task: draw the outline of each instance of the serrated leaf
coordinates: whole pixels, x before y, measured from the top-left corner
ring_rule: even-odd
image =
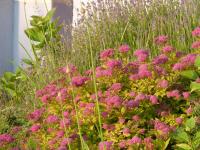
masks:
[[[200,56],[198,56],[195,61],[195,64],[193,64],[197,67],[200,67]]]
[[[176,146],[185,150],[192,150],[192,148],[187,144],[181,143],[183,144],[176,144]]]
[[[200,83],[194,82],[193,81],[190,85],[190,87],[192,92],[195,91],[200,91]]]
[[[191,70],[185,70],[187,71],[182,71],[181,74],[183,77],[194,80],[199,77],[198,76],[198,75],[195,71]]]
[[[182,142],[189,142],[190,140],[190,139],[188,135],[184,130],[185,129],[180,128],[178,129],[177,130],[174,137],[177,141]]]
[[[190,119],[186,120],[185,125],[186,127],[190,129],[190,130],[194,128],[196,124],[195,121],[195,120],[192,116]]]

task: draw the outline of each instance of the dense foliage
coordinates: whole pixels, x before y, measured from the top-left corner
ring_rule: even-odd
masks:
[[[97,67],[87,71],[83,74],[79,73],[75,66],[71,65],[59,69],[58,72],[62,74],[61,78],[50,83],[42,89],[36,92],[36,97],[42,105],[27,116],[31,125],[27,131],[29,135],[25,139],[20,141],[20,147],[27,146],[27,140],[31,140],[38,144],[35,147],[45,149],[78,149],[81,145],[83,149],[122,149],[126,148],[139,149],[162,149],[179,147],[184,148],[179,144],[175,145],[175,141],[170,136],[173,132],[183,130],[180,126],[186,121],[186,127],[194,128],[195,124],[194,118],[188,119],[192,114],[194,104],[189,90],[190,82],[181,78],[187,74],[183,71],[190,69],[194,69],[199,60],[196,60],[200,51],[186,55],[169,45],[167,36],[160,36],[154,39],[161,54],[151,59],[149,57],[149,51],[143,49],[135,50],[134,55],[135,61],[130,61],[128,57],[132,50],[128,45],[123,45],[116,49],[106,49],[100,53],[101,65]],[[6,145],[13,142],[14,138],[9,134],[3,134],[1,137],[1,146]],[[197,78],[195,83],[199,84],[199,78]],[[199,36],[199,28],[197,28],[198,34],[194,36]],[[200,47],[192,47],[198,50]],[[185,134],[184,130],[181,134]]]
[[[72,45],[65,46],[65,41],[60,34],[61,26],[57,25],[57,20],[52,20],[54,10],[48,12],[46,16],[32,16],[31,26],[25,31],[31,42],[33,55],[23,61],[29,68],[20,68],[14,73],[7,72],[0,80],[0,149],[24,150],[29,149],[57,149],[61,150],[70,149],[98,149],[102,150],[123,149],[144,149],[148,150],[157,149],[199,150],[200,146],[199,136],[200,112],[199,98],[200,88],[200,27],[195,28],[199,23],[199,14],[200,2],[196,0],[180,1],[182,2],[168,0],[164,1],[155,0],[148,3],[138,0],[128,3],[113,1],[93,3],[83,6],[81,24],[73,29]]]

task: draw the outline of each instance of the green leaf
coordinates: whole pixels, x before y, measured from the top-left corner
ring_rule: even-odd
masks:
[[[176,144],[176,146],[185,150],[192,150],[192,148],[187,144],[181,143],[183,144]]]
[[[25,59],[22,59],[23,62],[28,65],[33,66],[33,62],[29,59],[23,58]]]
[[[200,83],[194,82],[193,81],[190,85],[190,87],[192,92],[195,91],[200,91]]]
[[[170,141],[170,137],[165,143],[164,148],[163,146],[162,150],[166,150],[167,146],[168,147]]]
[[[190,129],[190,130],[194,128],[196,124],[195,122],[195,118],[193,117],[192,117],[185,122],[185,126]]]
[[[41,32],[43,31],[41,31],[36,28],[29,28],[25,30],[25,33],[28,37],[29,38],[34,41],[39,42],[43,42],[45,39],[44,34]]]
[[[200,67],[200,56],[198,56],[195,61],[195,64],[193,64],[197,67]]]
[[[10,80],[15,77],[15,74],[11,72],[6,72],[5,74],[4,72],[4,77],[6,80]]]
[[[191,70],[185,70],[187,71],[182,71],[181,74],[183,77],[194,80],[199,77],[198,76],[198,75],[195,71]]]
[[[54,14],[56,9],[55,8],[51,10],[50,10],[45,17],[47,20],[51,20]]]
[[[185,129],[180,128],[178,129],[177,130],[174,137],[177,141],[182,142],[189,142],[190,140],[190,139],[188,135],[184,130]]]

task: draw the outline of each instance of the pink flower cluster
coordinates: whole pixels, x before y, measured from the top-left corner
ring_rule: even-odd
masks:
[[[160,36],[155,39],[155,43],[161,48],[159,55],[151,59],[147,50],[141,49],[134,51],[134,57],[136,60],[130,62],[128,56],[131,49],[128,45],[121,45],[118,52],[113,49],[106,49],[100,53],[100,65],[96,67],[94,72],[96,76],[95,83],[91,77],[92,71],[90,70],[83,75],[76,70],[68,76],[68,69],[73,71],[73,67],[69,69],[68,67],[63,71],[65,78],[63,78],[51,83],[42,89],[36,92],[36,97],[42,101],[41,108],[35,110],[28,115],[31,125],[29,131],[30,137],[37,140],[41,147],[41,143],[48,142],[46,149],[66,149],[70,145],[73,149],[77,149],[80,145],[81,140],[86,141],[87,144],[94,149],[107,150],[120,149],[127,149],[133,147],[139,147],[151,150],[160,148],[154,144],[154,140],[159,141],[169,138],[170,133],[174,131],[177,127],[181,125],[187,115],[191,115],[192,111],[192,104],[190,104],[190,93],[184,83],[178,79],[180,79],[179,73],[183,70],[193,67],[197,54],[179,55],[172,46],[167,45],[168,40],[168,36]],[[100,128],[98,120],[101,119],[102,133],[105,141],[100,141],[98,133]],[[170,126],[169,121],[174,122],[175,126]],[[48,138],[45,142],[41,135]],[[100,115],[97,115],[98,111],[100,111]],[[173,118],[166,122],[168,118]],[[121,53],[116,55],[114,52]]]
[[[6,134],[1,134],[0,137],[0,146],[2,146],[6,144],[12,143],[14,140],[13,136],[12,136],[9,134],[8,134],[4,133]]]

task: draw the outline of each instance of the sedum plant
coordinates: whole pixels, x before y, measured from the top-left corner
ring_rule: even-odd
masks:
[[[186,120],[190,116],[192,112],[193,103],[191,103],[191,96],[188,88],[189,84],[183,80],[181,75],[183,71],[194,68],[195,60],[199,55],[199,51],[186,55],[181,52],[175,50],[173,46],[169,45],[167,36],[163,36],[156,37],[154,41],[160,54],[153,58],[149,58],[149,51],[144,49],[140,49],[134,51],[127,45],[122,45],[116,49],[106,49],[100,53],[100,65],[83,73],[79,73],[75,66],[71,65],[58,69],[58,74],[60,74],[60,79],[53,81],[43,88],[37,91],[36,94],[40,107],[27,116],[31,124],[27,131],[28,135],[22,140],[18,139],[18,148],[27,148],[32,143],[36,149],[57,149],[61,150],[70,149],[97,149],[101,150],[124,149],[145,149],[147,150],[172,148],[175,140],[171,139],[171,135],[174,131],[178,132],[179,128],[183,123],[190,124],[191,120]],[[18,135],[4,134],[0,136],[0,144],[3,148],[7,148],[10,143],[13,144],[13,137]],[[131,54],[134,59],[129,60]],[[192,47],[198,50],[200,47]]]

